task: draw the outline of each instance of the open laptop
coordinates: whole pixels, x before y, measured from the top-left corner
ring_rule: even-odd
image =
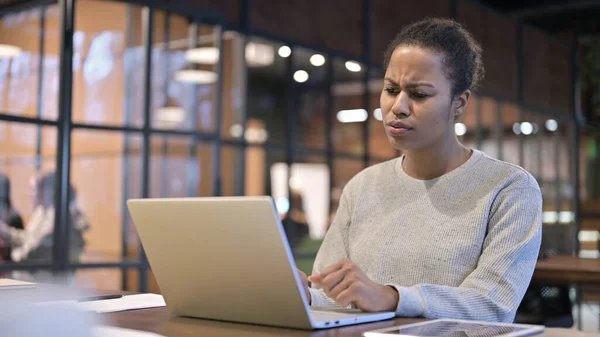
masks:
[[[268,197],[225,197],[128,200],[127,205],[168,309],[174,315],[303,329],[318,329],[384,320],[394,317],[394,312],[370,313],[342,309],[338,310],[328,309],[316,310],[309,307],[283,228],[272,199]]]

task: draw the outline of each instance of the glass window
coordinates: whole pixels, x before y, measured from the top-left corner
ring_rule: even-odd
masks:
[[[73,121],[77,123],[111,125],[142,126],[142,92],[144,55],[140,35],[137,39],[133,36],[139,29],[137,25],[141,25],[141,8],[122,3],[90,0],[81,2],[76,6],[75,21],[76,31],[73,38],[74,49],[73,68]],[[98,20],[98,13],[102,13],[102,17],[111,19]],[[137,65],[138,69],[130,68]],[[136,87],[140,92],[135,92]]]
[[[476,95],[472,95],[467,103],[467,107],[463,115],[456,121],[455,132],[462,144],[472,149],[477,149],[477,140],[478,130],[481,126],[478,116],[479,103],[480,97]]]
[[[539,131],[537,125],[533,120],[520,120],[520,107],[514,104],[505,102],[501,105],[502,113],[502,158],[504,161],[518,165],[523,165],[520,161],[520,137],[530,137]],[[518,125],[521,131],[517,134],[512,130]]]
[[[30,238],[23,228],[54,228],[54,203],[55,181],[51,171],[41,171],[41,162],[45,162],[44,153],[55,151],[55,144],[51,143],[40,145],[41,135],[55,134],[55,127],[42,127],[30,124],[0,122],[0,220],[8,226],[0,228],[3,244],[5,248],[2,252],[4,262],[30,262],[43,263],[51,261],[53,236],[49,234],[37,241],[31,246],[24,245],[23,241]],[[23,277],[33,277],[35,280],[39,273],[20,272]]]
[[[117,262],[126,259],[137,260],[139,252],[137,235],[129,217],[126,205],[126,199],[141,197],[142,160],[142,140],[140,135],[129,134],[107,131],[95,131],[79,129],[73,131],[71,167],[71,183],[74,191],[73,208],[74,212],[70,220],[74,230],[70,244],[72,262]],[[128,243],[127,252],[123,252],[123,222]]]
[[[522,167],[526,170],[538,180],[540,179],[540,174],[541,164],[540,166],[541,145],[548,132],[544,127],[544,118],[538,114],[526,109],[524,110],[523,121],[529,122],[533,125],[535,125],[536,132],[529,135],[523,135],[523,160]],[[517,123],[512,125],[512,133],[522,135],[522,123]]]
[[[212,165],[213,161],[211,144],[205,143],[194,143],[191,137],[175,136],[165,136],[153,135],[151,141],[150,166],[150,192],[152,197],[178,197],[211,196],[213,192]]]
[[[224,49],[224,55],[219,55],[220,33],[221,28],[207,25],[188,24],[187,19],[177,15],[167,15],[163,12],[156,12],[155,37],[153,51],[153,64],[152,85],[153,89],[152,106],[152,124],[154,128],[184,130],[199,130],[212,133],[216,128],[216,97],[218,86],[218,73],[219,62],[224,62],[232,57]]]
[[[230,31],[223,32],[223,54],[222,62],[224,63],[223,70],[222,113],[222,123],[221,136],[226,139],[241,139],[244,132],[244,123],[246,111],[245,107],[246,95],[246,69],[251,66],[256,68],[257,64],[257,60],[264,56],[268,62],[269,56],[275,56],[270,53],[271,49],[269,47],[266,51],[256,50],[255,44],[249,43],[245,49],[246,41],[246,37],[236,32]],[[244,58],[246,54],[246,63],[244,63]]]
[[[266,132],[261,134],[260,138],[271,144],[285,145],[288,135],[287,128],[290,90],[287,75],[287,63],[292,51],[290,47],[277,44],[259,38],[251,37],[246,47],[246,58],[248,66],[247,105],[247,118],[263,124]],[[238,126],[233,134],[241,137],[242,131]]]
[[[369,105],[370,110],[368,118],[369,128],[369,155],[374,161],[379,162],[398,156],[398,151],[392,147],[387,138],[383,125],[383,119],[382,112],[380,108],[380,97],[383,89],[384,83],[383,79],[384,75],[382,71],[378,69],[372,69],[370,72],[370,78],[368,87],[370,104]]]
[[[241,146],[221,146],[221,166],[222,196],[235,196],[244,195],[244,175],[247,170],[251,169],[245,166],[245,152],[249,152],[251,157],[253,149],[249,148],[245,149]]]
[[[15,115],[30,117],[37,117],[53,120],[57,118],[56,110],[58,87],[58,20],[57,5],[40,7],[20,12],[5,15],[0,18],[0,45],[2,45],[2,52],[0,56],[0,112]],[[45,18],[45,27],[41,27],[41,20],[43,14]],[[41,34],[41,28],[45,28],[45,34]],[[46,36],[42,41],[41,36]]]
[[[369,121],[369,113],[366,109],[364,98],[365,91],[363,77],[364,79],[365,66],[357,62],[337,58],[333,60],[334,64],[334,81],[332,91],[334,96],[333,123],[333,137],[334,151],[339,152],[360,155],[364,153],[365,149],[365,143],[363,139],[363,133],[364,123]]]
[[[483,96],[481,98],[481,122],[483,131],[482,134],[482,146],[481,150],[490,156],[495,158],[499,158],[500,152],[499,154],[498,139],[499,136],[498,131],[498,102],[491,98]]]
[[[328,115],[327,110],[327,90],[326,92],[327,69],[326,62],[332,62],[322,54],[304,48],[296,47],[293,49],[294,55],[293,78],[295,83],[294,92],[296,121],[295,119],[297,142],[299,147],[323,150],[327,149],[327,126],[326,119]]]

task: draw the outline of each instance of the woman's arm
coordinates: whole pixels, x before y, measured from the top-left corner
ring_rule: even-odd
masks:
[[[477,267],[462,283],[459,287],[455,287],[427,284],[421,284],[410,287],[392,285],[399,293],[399,301],[396,312],[398,316],[412,317],[421,316],[428,318],[456,318],[489,321],[512,322],[518,307],[530,282],[536,264],[541,242],[541,232],[542,198],[539,189],[532,187],[518,187],[500,192],[493,203],[487,233]]]
[[[347,184],[342,193],[338,210],[318,252],[313,268],[313,274],[317,274],[328,266],[338,261],[349,257],[348,250],[348,232],[352,215],[356,189],[351,186],[357,185],[355,178]],[[322,289],[310,288],[311,298],[311,305],[320,307],[329,306],[339,306],[335,301],[328,297]]]

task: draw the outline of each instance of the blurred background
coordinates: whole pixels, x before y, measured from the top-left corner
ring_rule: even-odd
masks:
[[[0,7],[0,216],[3,223],[1,276],[43,281],[57,272],[69,271],[67,281],[77,286],[159,292],[124,203],[128,198],[254,195],[273,195],[299,268],[310,274],[312,262],[334,214],[343,186],[361,169],[401,155],[389,145],[380,122],[379,98],[383,83],[382,57],[386,45],[405,24],[430,16],[451,17],[465,24],[483,46],[486,75],[482,88],[471,100],[466,114],[454,131],[465,145],[527,169],[540,183],[544,196],[543,222],[552,234],[545,242],[561,241],[561,253],[598,259],[600,234],[600,47],[599,29],[600,3],[596,1],[513,1],[423,0],[418,1],[350,0],[269,1],[265,0],[111,1],[89,0],[1,0]],[[585,301],[595,304],[600,298],[598,291],[589,290]],[[28,226],[36,234],[32,240],[23,233]]]

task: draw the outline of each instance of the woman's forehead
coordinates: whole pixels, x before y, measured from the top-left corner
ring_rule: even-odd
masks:
[[[443,58],[440,53],[427,49],[415,46],[399,46],[393,53],[385,76],[399,82],[428,80],[431,81],[436,81],[444,78],[443,69]]]

